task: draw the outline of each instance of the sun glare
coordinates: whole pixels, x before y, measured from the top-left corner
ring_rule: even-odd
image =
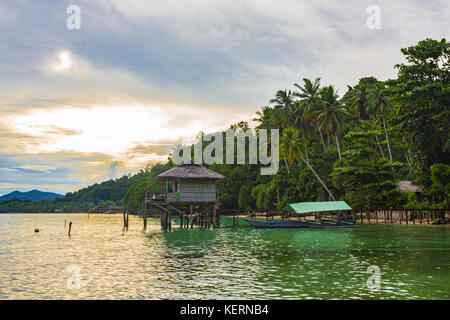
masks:
[[[73,64],[73,62],[71,58],[70,53],[66,51],[64,51],[60,53],[59,52],[58,57],[59,61],[55,65],[55,70],[58,71],[65,71],[70,70]]]

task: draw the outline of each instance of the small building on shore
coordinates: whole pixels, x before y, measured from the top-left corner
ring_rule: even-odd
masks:
[[[103,213],[105,212],[105,208],[102,206],[98,206],[94,208],[89,211],[91,213]]]
[[[196,164],[182,164],[171,169],[157,176],[154,181],[160,182],[163,197],[166,202],[175,203],[199,203],[216,202],[216,181],[225,177],[222,175],[206,168]]]
[[[148,205],[153,209],[161,212],[161,226],[170,230],[172,221],[172,212],[180,217],[180,226],[187,228],[191,223],[191,229],[194,223],[209,228],[211,224],[215,227],[220,225],[220,216],[217,212],[219,205],[217,199],[216,182],[220,179],[226,178],[222,175],[197,164],[181,164],[157,176],[154,181],[159,182],[161,186],[161,194],[146,192],[144,203],[144,230],[146,227],[146,209]]]

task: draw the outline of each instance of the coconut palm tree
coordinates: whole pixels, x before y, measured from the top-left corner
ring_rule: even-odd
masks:
[[[269,101],[273,105],[273,112],[271,116],[270,123],[271,121],[271,127],[280,128],[286,127],[291,125],[294,114],[294,98],[293,93],[289,90],[278,90],[274,98]]]
[[[293,85],[301,91],[298,92],[294,92],[294,95],[300,98],[300,100],[304,105],[305,112],[303,114],[303,123],[310,122],[315,126],[319,133],[322,145],[323,145],[324,151],[327,151],[324,141],[322,132],[314,116],[314,113],[318,108],[320,104],[320,78],[316,78],[313,83],[311,80],[304,78],[303,81],[303,86],[296,83]]]
[[[273,110],[270,106],[264,106],[260,109],[262,110],[255,113],[255,117],[251,120],[259,123],[256,128],[258,129],[269,128],[270,124],[270,118],[272,114]]]
[[[334,196],[314,169],[306,158],[307,150],[307,141],[301,138],[299,130],[295,128],[285,128],[280,143],[281,150],[287,163],[291,165],[293,164],[295,160],[303,161],[322,185],[332,199],[335,201]]]
[[[376,78],[372,77],[360,79],[359,84],[354,87],[348,86],[348,90],[343,99],[344,103],[347,105],[349,110],[351,110],[357,114],[360,120],[367,121],[365,120],[371,120],[369,110],[368,101],[368,97],[367,97],[369,89],[374,86],[377,82]],[[384,153],[380,143],[377,135],[375,135],[376,142],[379,148],[382,158],[384,158]],[[373,132],[374,130],[373,123],[370,121],[370,125]]]
[[[342,159],[341,154],[338,135],[342,130],[343,124],[343,118],[349,114],[339,101],[339,97],[337,92],[333,86],[327,86],[322,89],[320,93],[321,101],[321,105],[320,109],[315,112],[316,113],[319,126],[323,131],[335,136],[339,159]]]
[[[381,119],[383,124],[384,129],[389,153],[390,160],[392,163],[392,154],[390,146],[388,133],[386,123],[386,119],[393,108],[392,104],[389,98],[383,94],[384,84],[378,82],[378,84],[369,89],[367,94],[368,104],[368,110],[371,115],[376,119]]]

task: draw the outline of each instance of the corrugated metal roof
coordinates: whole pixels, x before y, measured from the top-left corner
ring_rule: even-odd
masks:
[[[325,211],[348,210],[353,209],[344,201],[329,201],[327,202],[308,202],[296,203],[287,205],[285,209],[292,209],[297,213],[301,213],[320,212]]]
[[[226,178],[220,174],[199,165],[193,164],[182,164],[171,169],[157,176],[154,180],[158,180],[162,178],[166,178],[197,179],[219,179]]]

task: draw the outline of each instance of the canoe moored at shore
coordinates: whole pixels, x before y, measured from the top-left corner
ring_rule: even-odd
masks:
[[[304,221],[279,220],[267,220],[269,221],[261,220],[244,220],[252,226],[258,228],[304,228],[308,227],[308,223]]]

